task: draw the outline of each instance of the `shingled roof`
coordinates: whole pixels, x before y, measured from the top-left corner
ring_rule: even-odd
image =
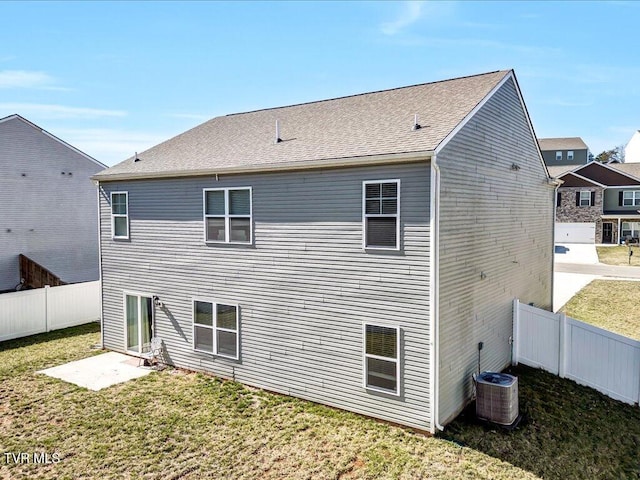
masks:
[[[507,70],[321,101],[217,117],[158,145],[97,174],[94,178],[101,181],[121,179],[213,174],[234,172],[270,170],[278,168],[305,168],[342,159],[356,159],[364,165],[381,156],[423,153],[427,156],[453,131],[478,104],[513,71]],[[421,128],[413,129],[414,117],[417,113]],[[276,142],[276,121],[278,121],[280,142]]]
[[[553,178],[559,178],[569,174],[576,173],[587,178],[595,180],[607,186],[630,185],[640,181],[640,164],[619,164],[615,163],[609,164],[602,164],[598,162],[590,162],[590,163],[579,165],[557,166],[548,167],[549,174]],[[595,170],[599,175],[594,177],[594,166],[599,166],[600,170]],[[601,172],[604,172],[604,177]]]
[[[565,138],[539,138],[538,140],[541,151],[567,150],[584,150],[589,148],[580,137],[567,137]]]

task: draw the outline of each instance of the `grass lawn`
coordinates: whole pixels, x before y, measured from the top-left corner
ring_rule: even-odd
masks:
[[[611,400],[592,390],[534,369],[519,368],[520,398],[528,417],[520,428],[510,433],[489,429],[461,417],[439,437],[431,437],[363,417],[203,375],[170,368],[96,393],[43,375],[36,375],[34,371],[95,354],[89,347],[99,341],[98,327],[89,325],[0,344],[0,478],[30,479],[123,478],[199,479],[204,478],[265,479],[408,479],[431,478],[455,479],[598,478],[640,478],[640,409]],[[60,455],[60,462],[49,465],[17,464],[7,460],[3,453],[40,452]]]
[[[632,281],[594,280],[575,295],[561,310],[569,316],[622,335],[640,340],[640,282]]]
[[[629,247],[622,245],[620,246],[616,246],[596,247],[599,260],[602,263],[610,265],[635,266],[640,266],[640,248],[636,245],[632,246],[633,255],[631,256],[631,260],[629,263]]]

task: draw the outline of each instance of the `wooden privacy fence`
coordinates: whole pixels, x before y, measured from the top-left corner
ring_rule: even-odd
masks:
[[[94,281],[54,287],[49,287],[12,293],[0,294],[0,341],[16,338],[87,323],[99,320],[101,312],[100,297],[100,281]]]
[[[631,404],[640,403],[640,342],[593,326],[571,318],[562,313],[556,314],[520,303],[516,298],[514,305],[513,362],[541,368],[552,373],[598,390],[615,399]]]
[[[52,286],[58,286],[66,284],[61,279],[49,270],[39,264],[23,254],[19,254],[19,270],[21,281],[24,280],[24,284],[32,288],[42,288],[47,285]]]

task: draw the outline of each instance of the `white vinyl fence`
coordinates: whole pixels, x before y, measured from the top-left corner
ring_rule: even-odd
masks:
[[[556,314],[527,305],[522,304],[516,299],[514,303],[514,331],[513,360],[515,364],[520,363],[541,368],[552,373],[598,390],[613,398],[632,404],[640,402],[640,342],[593,326],[566,316],[565,314]]]
[[[0,341],[7,340],[96,321],[100,319],[100,281],[96,281],[8,293],[0,295]]]

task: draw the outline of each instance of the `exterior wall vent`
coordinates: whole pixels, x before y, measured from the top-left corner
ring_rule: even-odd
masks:
[[[517,377],[507,374],[488,372],[483,372],[476,377],[476,414],[478,418],[501,425],[512,425],[518,418],[519,413],[518,392],[518,381]]]

